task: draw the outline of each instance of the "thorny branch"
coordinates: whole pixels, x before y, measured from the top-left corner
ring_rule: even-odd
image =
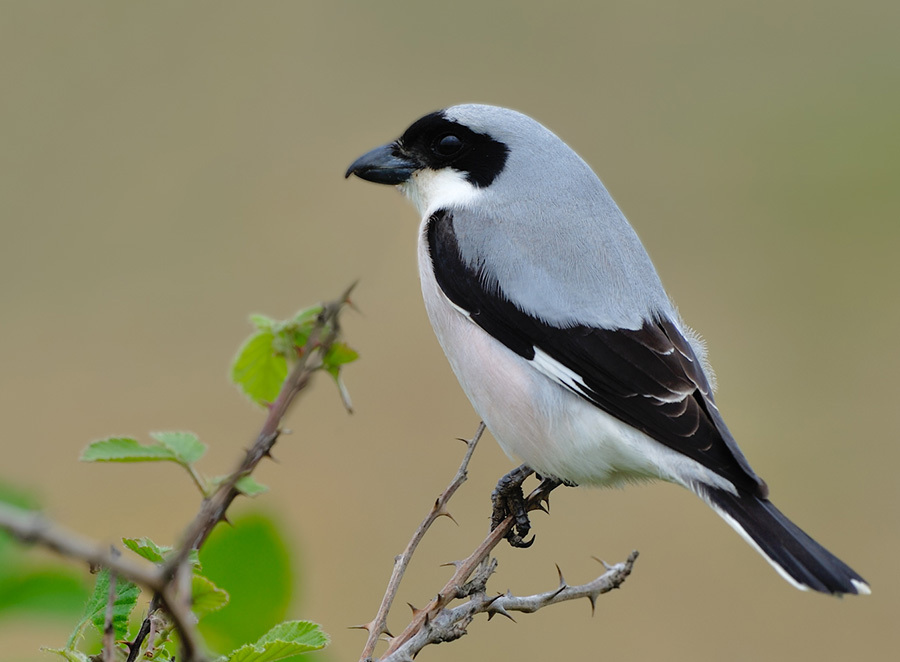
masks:
[[[120,558],[117,551],[62,528],[39,514],[26,512],[0,504],[0,527],[7,530],[24,543],[41,545],[70,558],[85,561],[94,566],[108,567],[115,576],[131,580],[154,592],[149,613],[134,642],[129,642],[129,661],[134,660],[144,640],[151,630],[155,611],[160,608],[166,611],[181,638],[182,662],[203,662],[206,658],[200,647],[195,618],[190,610],[190,590],[188,558],[191,550],[199,549],[217,524],[226,520],[226,511],[238,494],[237,482],[252,472],[263,458],[268,457],[280,434],[281,421],[298,395],[307,385],[313,373],[322,367],[322,359],[339,335],[339,314],[348,301],[354,285],[349,287],[339,299],[323,304],[322,310],[278,396],[269,408],[267,417],[254,443],[235,470],[203,504],[200,511],[188,527],[182,543],[164,566],[154,567]]]
[[[322,358],[337,338],[340,330],[338,316],[343,307],[348,303],[354,284],[349,287],[340,298],[325,304],[292,370],[285,381],[276,399],[269,408],[268,415],[253,445],[235,470],[203,504],[201,510],[190,525],[179,549],[165,564],[164,571],[167,575],[175,575],[179,566],[185,563],[191,550],[199,548],[219,522],[224,520],[227,509],[239,493],[236,484],[242,477],[250,474],[264,457],[270,456],[271,450],[280,435],[280,423],[298,394],[305,388],[314,372],[322,367]]]
[[[466,634],[466,628],[477,614],[486,613],[489,619],[498,614],[514,620],[508,612],[532,613],[547,606],[586,597],[591,603],[592,613],[598,596],[619,587],[631,572],[638,553],[634,550],[624,562],[607,567],[606,572],[590,582],[577,586],[568,586],[560,574],[560,584],[556,589],[535,595],[518,597],[508,593],[488,597],[484,586],[487,576],[478,582],[478,588],[468,601],[454,608],[443,609],[432,620],[428,621],[403,644],[380,658],[380,662],[410,662],[425,646],[454,640]],[[492,563],[485,575],[491,574],[497,565]]]
[[[129,650],[126,662],[135,662],[139,654],[144,641],[149,635],[152,646],[153,635],[152,635],[153,615],[158,611],[160,602],[158,593],[153,595],[148,607],[148,615],[143,622],[141,628],[133,641],[128,643]]]
[[[173,624],[180,631],[185,649],[198,652],[197,637],[193,614],[176,600],[171,587],[165,582],[159,569],[147,563],[139,563],[119,556],[114,548],[86,538],[54,523],[39,513],[25,511],[0,503],[0,527],[25,544],[38,544],[69,558],[86,562],[93,567],[106,567],[119,576],[126,578],[155,592],[158,597],[157,603],[168,612]]]
[[[555,590],[531,596],[518,597],[508,593],[491,597],[487,596],[485,583],[496,567],[494,560],[487,564],[483,577],[469,582],[465,581],[506,534],[496,534],[496,529],[469,557],[457,565],[457,571],[428,606],[416,612],[413,619],[401,635],[392,639],[380,662],[409,662],[427,645],[456,640],[466,633],[466,628],[474,616],[485,612],[489,618],[499,613],[510,618],[509,611],[531,613],[547,606],[583,597],[587,597],[593,606],[598,596],[620,586],[630,573],[638,554],[634,551],[625,562],[609,567],[605,573],[585,585],[569,587],[561,579],[561,585]],[[467,602],[455,608],[448,608],[452,601],[469,597]],[[503,529],[508,531],[512,523],[512,515],[504,521]]]
[[[114,547],[107,547],[58,526],[40,514],[25,512],[0,503],[0,526],[25,543],[41,545],[70,558],[111,569],[111,578],[126,578],[154,592],[146,619],[134,641],[129,643],[128,662],[136,660],[145,639],[151,637],[161,608],[181,637],[182,662],[205,662],[191,607],[188,557],[192,549],[199,549],[219,521],[226,521],[226,511],[240,492],[235,486],[240,479],[252,472],[263,458],[268,457],[280,434],[281,421],[314,372],[322,367],[322,358],[339,334],[338,314],[348,301],[352,285],[340,299],[325,304],[297,361],[273,404],[255,441],[233,473],[203,503],[201,510],[187,528],[181,545],[162,567],[123,559]],[[387,631],[386,620],[404,573],[421,539],[438,517],[450,516],[446,504],[467,478],[467,468],[484,428],[483,423],[467,443],[465,456],[451,483],[439,496],[403,551],[397,558],[387,590],[374,620],[362,626],[369,634],[360,662],[372,661],[375,645],[382,634],[388,637],[389,645],[379,662],[410,662],[424,646],[460,638],[475,615],[486,612],[489,619],[497,613],[509,617],[512,611],[531,613],[546,606],[586,596],[593,606],[598,596],[620,586],[632,569],[638,552],[633,552],[624,563],[608,566],[605,573],[585,585],[567,586],[560,572],[560,585],[554,590],[522,598],[509,593],[488,597],[485,584],[497,566],[490,553],[515,525],[512,514],[498,524],[469,557],[456,563],[454,574],[432,601],[423,609],[415,610],[412,621],[397,638]],[[543,482],[526,498],[526,512],[542,508],[555,484]],[[109,637],[105,639],[103,660],[111,659]],[[467,598],[466,602],[453,608],[451,602]]]
[[[554,591],[519,598],[510,593],[488,597],[485,584],[496,568],[496,561],[488,555],[506,537],[515,524],[515,515],[510,515],[500,522],[466,559],[454,563],[455,571],[434,599],[422,609],[414,609],[413,618],[401,634],[395,637],[388,632],[386,625],[387,615],[412,554],[421,539],[438,515],[449,515],[445,505],[466,478],[466,471],[474,449],[484,430],[483,422],[473,438],[467,442],[467,452],[452,482],[438,498],[428,515],[417,528],[403,553],[395,559],[395,567],[377,615],[372,621],[359,627],[368,630],[367,640],[359,662],[410,662],[425,646],[454,640],[462,636],[474,616],[480,613],[488,614],[489,619],[498,613],[511,618],[509,611],[532,612],[550,605],[579,598],[588,598],[593,608],[598,596],[620,586],[631,572],[638,553],[633,551],[625,562],[610,566],[604,565],[606,572],[587,584],[569,587],[559,572],[559,585]],[[526,497],[525,511],[546,510],[550,492],[559,484],[551,480],[545,480]],[[374,646],[382,634],[388,638],[388,647],[380,658],[373,658]],[[469,597],[464,604],[450,608],[451,602]]]
[[[472,438],[466,441],[467,449],[461,464],[449,486],[439,495],[425,519],[420,523],[403,552],[395,558],[394,568],[387,589],[375,618],[370,622],[359,627],[368,631],[368,637],[361,657],[363,661],[371,659],[377,641],[382,634],[390,635],[387,629],[387,617],[409,562],[419,543],[433,523],[441,516],[452,517],[446,509],[446,504],[467,478],[467,468],[475,449],[486,427],[481,423]]]

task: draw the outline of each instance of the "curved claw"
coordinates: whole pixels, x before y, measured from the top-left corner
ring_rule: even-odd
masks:
[[[517,535],[513,535],[507,539],[510,545],[515,548],[524,549],[530,548],[533,545],[535,538],[534,534],[529,540],[524,540],[521,536]]]

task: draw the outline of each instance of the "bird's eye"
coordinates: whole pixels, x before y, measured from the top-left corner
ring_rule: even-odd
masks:
[[[437,139],[433,145],[433,151],[438,155],[446,157],[454,155],[461,150],[463,143],[461,139],[456,135],[451,133],[452,134],[446,134]]]

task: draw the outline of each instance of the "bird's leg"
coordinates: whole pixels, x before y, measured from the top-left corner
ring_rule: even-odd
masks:
[[[530,524],[522,488],[523,481],[535,472],[523,464],[502,477],[498,482],[491,496],[493,508],[491,520],[491,528],[492,532],[508,515],[514,516],[514,524],[505,537],[511,546],[521,548],[531,547],[534,537],[527,541],[524,539],[530,530]]]

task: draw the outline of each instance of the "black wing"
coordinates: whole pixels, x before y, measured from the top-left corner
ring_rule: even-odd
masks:
[[[765,483],[753,472],[716,409],[708,381],[692,348],[674,324],[665,319],[647,321],[639,330],[613,330],[583,326],[562,328],[550,325],[522,311],[498,292],[488,292],[479,273],[466,265],[461,258],[450,212],[443,209],[432,215],[427,224],[427,240],[437,282],[446,296],[457,306],[468,312],[471,319],[498,340],[564,386],[614,416],[670,448],[687,456],[729,480],[738,488],[765,498],[767,491]]]

